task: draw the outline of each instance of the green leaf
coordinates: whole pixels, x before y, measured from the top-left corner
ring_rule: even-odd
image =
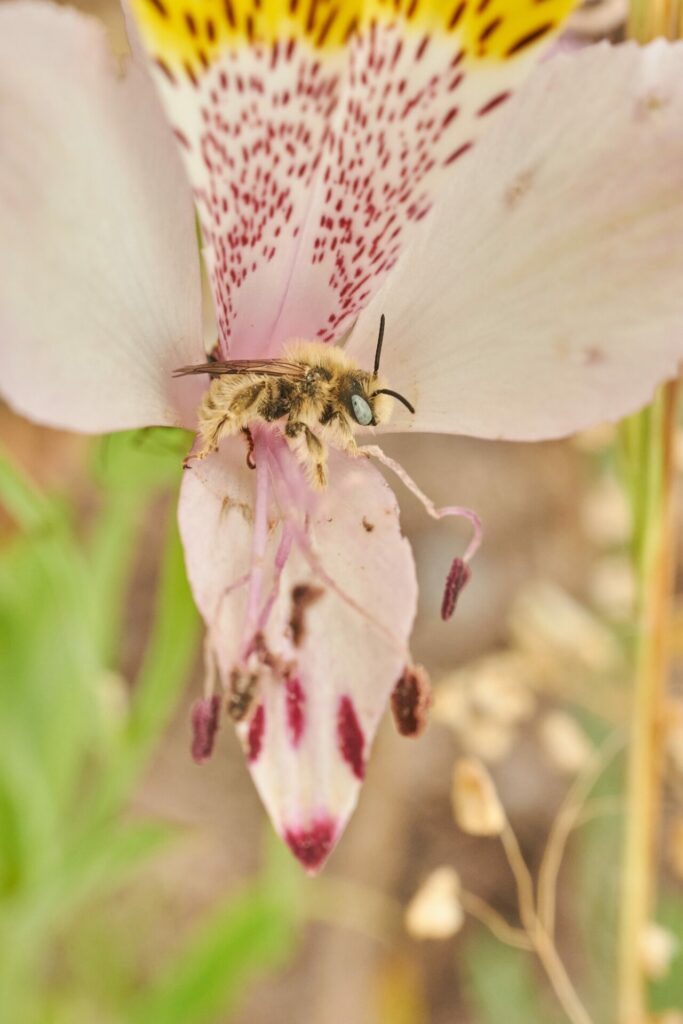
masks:
[[[3,651],[0,678],[0,774],[2,778],[2,833],[12,839],[0,845],[0,887],[13,888],[44,871],[57,858],[64,831],[59,819],[69,818],[86,756],[96,747],[100,720],[96,686],[102,669],[93,643],[90,593],[82,559],[66,529],[49,527],[26,539],[19,538],[3,551],[0,560],[0,647]]]
[[[678,946],[666,976],[651,984],[651,1010],[659,1012],[675,1009],[683,1011],[683,894],[669,890],[660,894],[660,901],[656,919],[657,923],[668,929],[678,939]]]
[[[541,989],[533,955],[503,944],[485,932],[481,932],[474,941],[467,942],[462,962],[467,1000],[476,1011],[477,1020],[484,1024],[531,1024],[564,1024],[565,1018],[558,1008],[550,1002],[551,997]]]
[[[104,491],[105,499],[94,526],[89,544],[89,559],[95,592],[97,641],[104,661],[115,666],[119,647],[125,595],[137,549],[136,543],[145,513],[155,495],[177,489],[182,469],[182,460],[190,444],[190,436],[183,431],[164,428],[149,428],[108,435],[95,443],[92,467],[94,477]]]
[[[182,472],[182,460],[191,446],[192,435],[186,431],[168,428],[145,428],[106,435],[96,443],[93,462],[93,474],[98,483],[107,490],[120,495],[124,494],[150,496],[154,491],[177,486]]]
[[[187,581],[181,544],[173,511],[169,518],[155,617],[151,635],[148,641],[143,664],[133,689],[134,694],[126,727],[122,734],[113,764],[97,796],[97,817],[107,816],[125,799],[147,757],[169,721],[187,679],[197,647],[199,632],[199,619]]]
[[[255,975],[281,966],[293,947],[296,935],[295,924],[280,899],[261,889],[255,888],[234,899],[218,912],[182,950],[176,961],[126,1015],[131,1024],[202,1024],[219,1019],[223,1022]]]
[[[14,464],[6,452],[0,447],[0,503],[20,527],[27,531],[44,527],[54,521],[56,517],[57,506],[42,494]]]

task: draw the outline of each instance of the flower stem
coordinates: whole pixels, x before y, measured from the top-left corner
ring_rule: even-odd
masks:
[[[677,383],[665,384],[652,405],[626,423],[626,442],[637,470],[632,475],[632,496],[636,503],[634,551],[639,583],[635,661],[635,678],[632,698],[623,862],[619,947],[619,1024],[642,1024],[647,1015],[647,983],[640,957],[642,936],[652,914],[656,889],[657,852],[660,817],[662,767],[661,727],[669,656],[668,637],[671,613],[673,548],[672,507],[673,452]]]

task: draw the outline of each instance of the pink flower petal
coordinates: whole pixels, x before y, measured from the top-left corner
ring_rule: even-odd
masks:
[[[156,424],[178,424],[182,419],[180,384],[170,378],[173,367],[202,359],[199,274],[191,199],[172,139],[152,90],[135,65],[123,77],[109,53],[103,27],[76,12],[46,4],[8,3],[0,5],[0,183],[0,388],[16,409],[46,424],[93,432]]]
[[[252,775],[276,828],[308,870],[318,870],[336,843],[355,805],[377,726],[406,663],[408,638],[415,612],[417,590],[411,550],[400,532],[396,502],[385,482],[367,461],[330,453],[330,487],[318,497],[311,513],[309,538],[324,572],[317,574],[295,542],[285,563],[262,641],[271,659],[284,668],[280,677],[264,672],[251,719],[238,726]],[[253,503],[254,473],[246,468],[244,446],[234,442],[196,469],[185,474],[178,515],[191,585],[210,632],[224,681],[241,655],[249,589],[239,583],[249,571],[252,529],[256,529]],[[281,526],[280,510],[275,502],[268,509],[268,542],[263,560],[265,588],[268,592]],[[281,481],[272,476],[276,496]]]
[[[544,63],[480,145],[462,174],[441,197],[416,244],[374,304],[360,319],[349,345],[350,353],[363,360],[380,312],[387,313],[382,372],[389,383],[415,404],[415,418],[397,406],[391,428],[464,433],[488,438],[533,439],[560,436],[600,421],[616,419],[648,401],[659,381],[676,375],[683,347],[683,45],[658,43],[647,46],[595,47]]]
[[[224,350],[236,358],[277,353],[286,340],[297,337],[339,338],[379,287],[440,189],[521,80],[573,5],[571,0],[545,0],[542,7],[503,0],[482,3],[358,4],[289,4],[289,15],[279,0],[245,3],[130,0],[193,185],[202,224]]]

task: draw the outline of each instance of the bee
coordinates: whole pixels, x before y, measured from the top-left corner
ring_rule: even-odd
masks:
[[[173,375],[208,374],[213,378],[198,410],[198,432],[202,448],[189,458],[202,459],[216,451],[222,438],[243,431],[250,437],[249,428],[254,422],[281,423],[284,437],[305,468],[309,482],[314,488],[323,489],[327,482],[327,446],[331,445],[353,455],[358,453],[353,431],[359,426],[375,426],[388,421],[391,410],[388,398],[397,399],[414,415],[415,409],[403,395],[383,386],[378,374],[386,319],[381,315],[373,372],[362,370],[338,347],[315,341],[293,341],[287,345],[282,358],[267,360],[249,360],[219,361],[179,368]]]

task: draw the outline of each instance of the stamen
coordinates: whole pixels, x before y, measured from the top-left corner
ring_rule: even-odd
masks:
[[[445,622],[451,618],[455,610],[458,598],[471,576],[471,571],[468,565],[460,558],[456,557],[453,561],[445,582],[441,611],[441,617]]]
[[[256,486],[249,585],[242,657],[246,657],[246,653],[257,630],[265,564],[265,556],[268,538],[268,513],[269,485],[268,446],[261,430],[253,430],[254,460],[256,464]]]
[[[328,575],[319,559],[309,536],[309,515],[305,514],[303,527],[299,521],[300,517],[298,513],[301,508],[301,501],[296,499],[301,487],[292,482],[291,470],[287,464],[286,454],[281,448],[271,448],[269,453],[278,470],[273,473],[273,483],[281,513],[289,523],[298,547],[307,561],[315,577],[378,632],[395,649],[400,652],[402,658],[409,664],[412,660],[409,650],[393,632],[364,608]],[[288,493],[284,495],[279,484],[283,484]],[[306,491],[311,494],[310,488],[306,487]]]
[[[422,491],[400,464],[385,454],[379,446],[374,445],[360,446],[358,451],[369,457],[377,459],[384,466],[392,471],[421,503],[429,516],[437,520],[451,516],[461,517],[467,519],[473,527],[473,537],[462,558],[463,563],[469,562],[478,549],[482,541],[483,531],[481,520],[472,510],[459,506],[449,506],[438,508]]]
[[[196,764],[201,764],[208,760],[211,755],[219,722],[220,700],[219,696],[215,694],[210,697],[197,700],[193,705],[191,714],[192,732],[192,739],[191,754]]]
[[[294,537],[294,532],[289,522],[285,521],[282,527],[282,533],[274,562],[274,577],[270,592],[259,617],[256,630],[257,635],[263,633],[273,607],[278,596],[282,572],[288,559]]]
[[[427,723],[427,714],[432,702],[431,686],[426,670],[420,665],[407,665],[396,684],[391,697],[391,707],[397,730],[402,736],[417,737],[422,733]]]

